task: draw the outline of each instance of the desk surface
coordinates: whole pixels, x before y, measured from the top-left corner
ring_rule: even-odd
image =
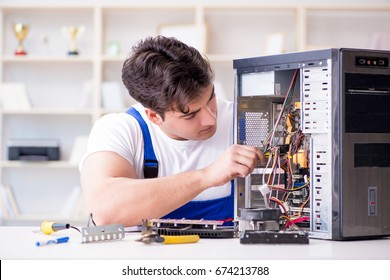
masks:
[[[73,229],[59,231],[49,236],[35,232],[39,228],[29,227],[14,227],[0,226],[0,259],[5,260],[30,259],[57,259],[61,260],[72,259],[106,260],[111,259],[115,260],[144,259],[158,259],[171,260],[175,259],[190,260],[215,259],[224,260],[258,260],[291,260],[295,259],[316,260],[329,259],[368,260],[390,260],[390,238],[370,240],[348,241],[335,241],[311,239],[309,245],[273,245],[265,244],[245,245],[240,243],[238,238],[230,239],[201,239],[198,243],[173,245],[163,244],[145,244],[134,241],[140,237],[140,233],[128,233],[123,240],[92,243],[81,243],[81,234]],[[67,243],[38,247],[34,244],[38,241],[57,238],[69,235],[70,239]]]

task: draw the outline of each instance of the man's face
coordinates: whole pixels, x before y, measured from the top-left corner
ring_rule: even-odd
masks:
[[[201,92],[201,97],[188,105],[189,111],[186,115],[179,111],[170,111],[165,113],[165,119],[159,126],[162,130],[164,132],[170,137],[177,140],[204,140],[209,138],[214,135],[217,127],[216,116],[217,118],[217,103],[214,91],[214,86],[211,84]]]

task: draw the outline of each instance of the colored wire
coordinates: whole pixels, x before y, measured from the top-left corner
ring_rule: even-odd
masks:
[[[270,197],[270,201],[272,201],[276,203],[283,209],[284,213],[287,213],[287,210],[284,205],[282,201],[281,201],[275,197]]]
[[[74,229],[81,233],[80,229],[78,229],[78,228],[74,226],[70,226],[69,228]]]
[[[297,69],[294,73],[293,77],[291,81],[285,98],[280,112],[278,118],[269,134],[264,143],[264,148],[266,151],[271,144],[272,144],[273,140],[276,130],[277,126],[278,126],[281,119],[287,106],[290,102],[292,98],[292,95],[294,91],[295,85],[297,78],[297,73],[300,71]]]
[[[301,222],[308,221],[309,219],[309,217],[307,216],[302,216],[304,217],[300,217],[295,219],[291,219],[285,224],[285,228],[287,228],[291,227],[291,226]]]
[[[306,200],[300,207],[299,213],[299,217],[301,217],[303,210],[304,207],[308,202],[310,198],[310,195],[309,195]]]

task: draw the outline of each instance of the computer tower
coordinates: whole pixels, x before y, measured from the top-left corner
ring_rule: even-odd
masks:
[[[279,224],[284,218],[284,226],[308,231],[311,238],[338,240],[361,239],[390,236],[390,51],[385,51],[341,48],[310,51],[240,59],[232,61],[235,74],[235,143],[260,147],[266,155],[267,165],[258,165],[247,178],[237,178],[235,182],[235,219],[243,230],[254,223],[243,216],[244,210],[253,209],[281,209]]]

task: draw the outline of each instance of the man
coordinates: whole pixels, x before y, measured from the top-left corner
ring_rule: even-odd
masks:
[[[263,156],[258,148],[233,144],[233,117],[232,104],[216,97],[213,84],[213,74],[209,63],[198,51],[175,39],[158,36],[145,39],[133,47],[132,52],[124,63],[122,71],[122,80],[132,98],[139,102],[128,112],[109,114],[97,121],[90,134],[87,154],[80,164],[81,182],[88,206],[96,224],[122,223],[127,226],[140,224],[142,219],[161,218],[177,218],[227,220],[233,218],[233,179],[239,176],[243,177],[249,174],[256,166],[259,160],[263,162]],[[144,152],[153,150],[158,164],[153,161],[145,163]],[[147,136],[143,135],[142,125],[134,114],[143,120],[151,139],[151,145],[147,145]]]

